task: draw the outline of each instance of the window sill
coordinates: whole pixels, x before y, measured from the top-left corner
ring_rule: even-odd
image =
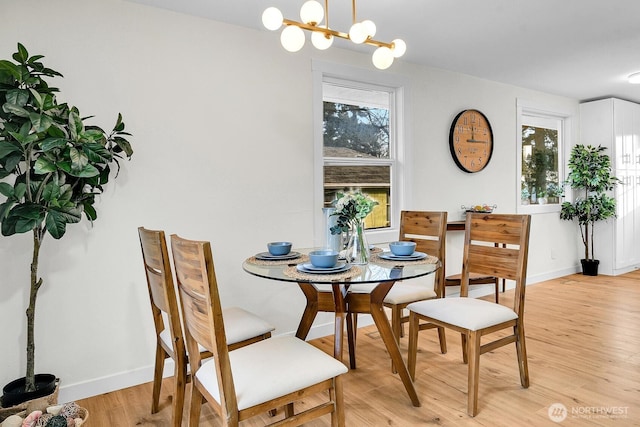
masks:
[[[522,205],[522,204],[518,205],[517,210],[517,214],[541,214],[558,212],[559,213],[561,209],[561,204],[555,203],[551,204],[545,204],[541,205],[537,204]]]

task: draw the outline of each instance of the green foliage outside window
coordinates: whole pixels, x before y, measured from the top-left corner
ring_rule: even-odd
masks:
[[[522,127],[522,178],[521,185],[522,201],[539,202],[541,198],[552,198],[551,203],[559,203],[559,198],[561,194],[558,175],[558,130],[526,125]]]

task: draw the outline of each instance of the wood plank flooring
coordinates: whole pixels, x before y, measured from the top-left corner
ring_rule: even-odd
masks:
[[[398,376],[391,373],[389,357],[374,326],[360,328],[358,335],[358,368],[346,374],[344,385],[347,426],[553,426],[640,426],[640,270],[616,277],[572,275],[532,285],[527,288],[525,321],[531,385],[528,389],[521,389],[514,346],[503,347],[482,356],[480,364],[479,413],[474,419],[466,415],[466,384],[467,366],[462,363],[459,335],[447,331],[448,354],[440,354],[435,331],[424,331],[420,333],[416,386],[422,405],[418,408],[412,406]],[[82,400],[77,402],[91,412],[88,426],[170,426],[171,380],[166,378],[161,397],[161,412],[150,415],[151,383],[146,384]],[[205,404],[201,418],[200,426],[220,426],[220,419]],[[567,410],[567,418],[558,424],[549,418],[549,407],[561,403]],[[334,342],[332,336],[311,341],[331,355]],[[266,415],[242,422],[242,426],[264,425],[270,418]],[[511,304],[512,291],[501,294],[501,304]],[[331,426],[328,417],[308,426]],[[407,338],[402,338],[401,349],[406,358]]]

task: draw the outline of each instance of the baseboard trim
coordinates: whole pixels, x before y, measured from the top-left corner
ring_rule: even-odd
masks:
[[[132,370],[73,384],[65,385],[62,377],[58,399],[60,403],[69,402],[91,397],[134,386],[152,381],[154,371],[153,366],[148,366]],[[164,376],[168,376],[173,374],[173,360],[167,360],[165,364]]]

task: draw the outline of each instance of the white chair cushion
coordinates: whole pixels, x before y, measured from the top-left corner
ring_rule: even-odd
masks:
[[[437,296],[433,289],[428,288],[422,285],[416,285],[408,283],[396,283],[391,289],[384,299],[384,303],[395,304],[400,304],[431,299]]]
[[[393,303],[391,304],[405,303],[427,299],[435,298],[434,285],[434,275],[429,275],[414,279],[409,282],[396,282],[387,295],[384,300],[385,303]],[[359,284],[353,285],[349,288],[349,292],[356,293],[369,293],[378,285],[374,283],[372,284]]]
[[[310,344],[292,336],[278,336],[229,352],[234,385],[236,391],[239,411],[248,408],[348,372],[347,366]],[[215,360],[210,359],[201,366],[196,373],[196,377],[215,399],[220,403],[220,394],[217,381]]]
[[[511,309],[505,306],[488,301],[465,297],[458,298],[442,298],[412,303],[407,306],[408,309],[422,315],[473,331],[481,329],[517,318],[517,314]]]
[[[256,315],[241,308],[235,307],[223,308],[223,316],[227,340],[227,344],[230,345],[273,331],[275,327]],[[160,338],[169,348],[173,348],[170,331],[166,328],[160,334]],[[208,351],[199,344],[199,351],[202,352]]]
[[[276,328],[263,319],[241,308],[234,307],[223,308],[223,316],[227,341],[227,345],[234,344],[272,331]]]

